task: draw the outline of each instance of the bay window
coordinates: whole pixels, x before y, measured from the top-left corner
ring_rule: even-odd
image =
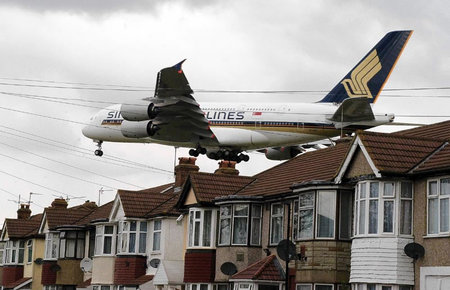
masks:
[[[60,249],[59,258],[75,258],[80,259],[84,257],[85,243],[85,233],[82,231],[61,231],[59,238],[60,240],[59,251]]]
[[[219,213],[219,245],[252,245],[259,246],[261,242],[262,210],[262,206],[258,204],[235,204],[231,205],[221,205]]]
[[[398,233],[402,235],[412,235],[412,183],[407,181],[400,182],[382,181],[371,181],[369,182],[362,182],[357,185],[357,189],[355,195],[355,221],[354,228],[356,236],[361,235],[393,234]]]
[[[279,243],[283,238],[283,223],[284,209],[283,204],[279,203],[275,203],[271,205],[271,224],[270,239],[270,243],[271,245],[275,245]]]
[[[33,240],[28,240],[26,244],[27,254],[27,263],[31,263],[33,261],[32,258],[33,258],[32,255],[33,244]]]
[[[427,195],[428,199],[428,235],[446,234],[447,236],[450,232],[450,214],[449,216],[450,208],[450,178],[443,178],[440,179],[428,181],[428,191]]]
[[[95,255],[111,255],[115,254],[115,240],[116,242],[115,235],[115,229],[114,225],[99,225],[96,227],[95,238],[96,236],[95,247]]]
[[[11,240],[6,242],[4,253],[5,257],[4,258],[4,264],[23,264],[24,260],[24,253],[25,241],[21,240]]]
[[[120,221],[119,224],[119,229],[118,233],[120,246],[118,248],[118,253],[125,254],[146,254],[147,226],[147,221]]]
[[[314,205],[315,197],[314,199],[315,192],[308,192],[300,194],[299,199],[299,236],[298,234],[299,239],[313,239],[313,230],[314,226],[313,222],[314,218]]]
[[[0,265],[3,265],[4,261],[4,257],[5,247],[6,243],[4,242],[0,242]]]
[[[189,220],[188,243],[189,247],[213,247],[213,239],[214,235],[213,222],[215,219],[215,212],[211,209],[207,209],[191,208],[189,212]]]
[[[49,232],[47,233],[46,234],[46,242],[45,259],[48,260],[55,260],[58,258],[59,244],[59,232]]]
[[[335,221],[336,211],[336,191],[318,191],[317,196],[318,203],[317,208],[317,229],[316,238],[334,238]]]

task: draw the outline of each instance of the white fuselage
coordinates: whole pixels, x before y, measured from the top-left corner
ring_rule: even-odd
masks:
[[[329,120],[339,106],[331,103],[288,103],[284,104],[276,103],[238,103],[234,104],[222,103],[203,103],[201,108],[209,122],[211,129],[218,141],[219,145],[213,148],[227,148],[245,150],[251,150],[279,146],[302,144],[340,135],[342,133],[348,133],[358,129],[365,129],[391,122],[394,114],[378,114],[374,112],[375,120],[355,123],[343,129],[336,129],[340,127]],[[120,128],[123,119],[120,113],[121,105],[117,104],[101,110],[91,118],[89,125],[83,128],[83,133],[86,137],[100,141],[123,142],[158,143],[159,144],[193,148],[203,144],[188,142],[170,142],[154,139],[150,137],[140,138],[129,138],[122,135]],[[207,145],[203,147],[212,147]]]

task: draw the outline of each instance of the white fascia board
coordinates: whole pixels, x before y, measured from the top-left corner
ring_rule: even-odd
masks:
[[[342,178],[347,170],[350,163],[358,146],[358,144],[357,140],[359,140],[359,136],[357,136],[355,140],[353,142],[345,160],[338,174],[335,179],[335,183],[337,184],[341,183],[342,179]]]

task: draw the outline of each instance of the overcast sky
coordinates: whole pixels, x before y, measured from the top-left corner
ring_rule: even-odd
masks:
[[[156,145],[104,143],[104,158],[93,157],[94,143],[81,134],[82,126],[98,109],[111,103],[132,102],[152,95],[157,72],[186,58],[184,70],[198,101],[249,102],[271,101],[309,102],[319,100],[330,89],[389,31],[411,29],[415,30],[385,89],[399,89],[450,87],[450,45],[448,8],[445,1],[263,1],[259,0],[219,1],[195,0],[173,1],[136,0],[69,1],[47,0],[36,1],[13,0],[0,2],[0,188],[1,203],[0,222],[6,217],[16,218],[18,195],[26,202],[33,191],[31,207],[34,213],[40,212],[57,196],[71,197],[68,205],[73,206],[87,199],[97,201],[100,188],[107,190],[101,195],[102,203],[113,199],[116,189],[141,189],[173,181],[174,148]],[[375,105],[380,110],[395,113],[399,122],[430,123],[449,119],[449,90],[385,91]],[[277,164],[260,154],[250,154],[252,161],[237,165],[242,175],[252,175]],[[222,94],[200,93],[199,90],[310,90],[318,92],[307,94]],[[201,156],[197,163],[202,171],[213,172],[217,167],[217,162]],[[179,149],[178,156],[187,156],[187,150]],[[382,126],[379,131],[393,130]],[[102,88],[106,90],[91,90],[85,88]]]

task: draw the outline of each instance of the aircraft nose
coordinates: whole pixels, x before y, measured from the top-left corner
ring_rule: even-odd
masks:
[[[91,131],[91,127],[90,129],[91,126],[89,125],[87,125],[83,127],[82,130],[82,134],[86,137],[90,138],[91,134],[90,135]]]

